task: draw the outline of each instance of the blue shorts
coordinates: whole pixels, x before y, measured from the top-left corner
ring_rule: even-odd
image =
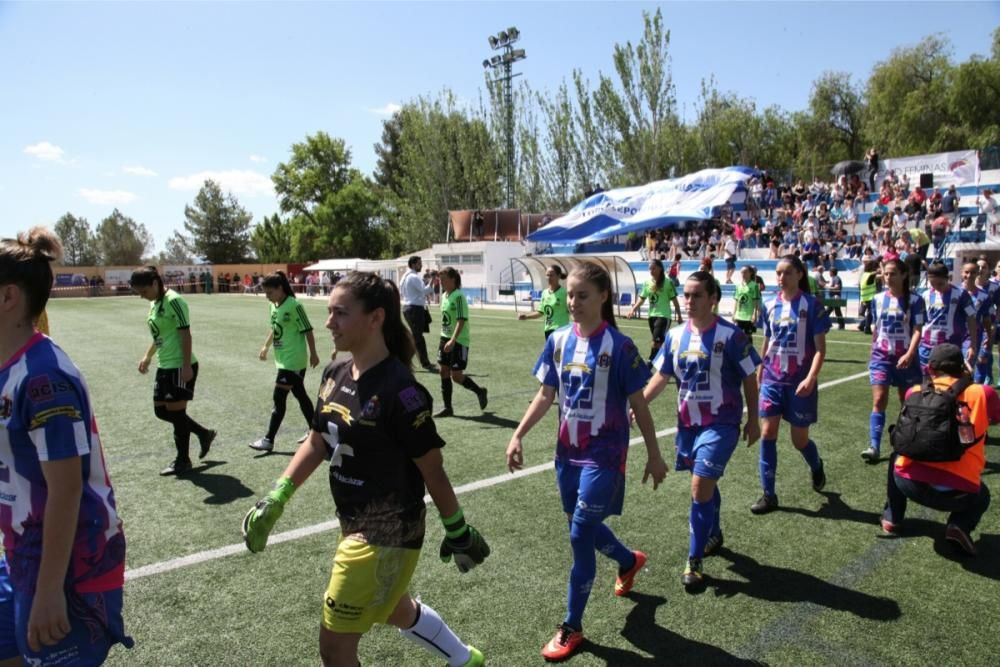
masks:
[[[69,634],[56,644],[49,646],[42,645],[40,652],[33,652],[28,648],[27,631],[33,596],[15,590],[12,604],[0,604],[0,627],[5,631],[12,628],[15,641],[14,652],[24,657],[27,665],[99,665],[105,661],[111,646],[119,642],[130,649],[134,643],[132,638],[125,635],[122,614],[123,591],[121,588],[101,593],[67,593],[67,610],[71,627]],[[0,643],[6,647],[9,641],[9,636],[0,637]]]
[[[792,425],[798,427],[807,427],[817,422],[818,413],[818,391],[814,390],[811,395],[803,397],[796,396],[797,385],[791,385],[772,383],[765,383],[760,386],[759,407],[759,413],[761,417],[769,417],[780,416]]]
[[[593,524],[600,523],[607,517],[613,515],[621,515],[624,502],[625,478],[623,473],[617,470],[592,467],[577,466],[557,461],[555,463],[556,476],[564,512],[571,514],[574,522],[581,524]]]
[[[701,478],[718,479],[722,477],[726,466],[738,443],[740,434],[740,426],[731,424],[719,424],[706,427],[686,427],[678,429],[675,440],[676,458],[675,467],[677,471],[688,470]]]
[[[922,377],[920,365],[911,362],[907,368],[903,369],[897,368],[895,360],[889,361],[876,361],[872,360],[869,364],[869,376],[871,385],[885,385],[908,388],[921,383]]]

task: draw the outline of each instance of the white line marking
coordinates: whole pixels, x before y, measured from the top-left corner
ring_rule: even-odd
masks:
[[[195,553],[129,570],[124,573],[127,582],[246,552],[245,544],[239,543]],[[454,489],[457,496],[483,489],[553,469],[554,461],[544,463],[525,468],[512,474],[507,473],[460,485]],[[316,524],[274,534],[268,540],[269,546],[300,539],[339,528],[338,521],[327,521]],[[868,376],[867,371],[820,384],[817,390],[821,390]],[[678,428],[674,427],[656,432],[658,438],[675,434]],[[630,446],[643,442],[642,436],[633,438],[629,442]],[[428,494],[424,499],[426,503],[432,502]]]

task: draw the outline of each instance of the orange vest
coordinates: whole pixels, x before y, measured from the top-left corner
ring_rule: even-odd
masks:
[[[978,492],[982,473],[985,466],[985,446],[989,422],[986,393],[982,385],[971,384],[957,399],[966,403],[970,410],[970,420],[977,436],[982,436],[978,442],[967,450],[959,461],[938,462],[917,461],[902,455],[896,456],[895,473],[900,476],[912,480],[972,493]],[[934,378],[934,385],[939,390],[945,390],[955,382],[956,378],[948,376]],[[920,391],[919,386],[909,391]]]

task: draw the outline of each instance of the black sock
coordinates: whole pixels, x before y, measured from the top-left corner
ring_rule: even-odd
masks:
[[[482,390],[469,376],[465,376],[461,384],[465,389],[469,390],[478,394]]]
[[[172,418],[174,441],[177,454],[177,461],[183,461],[190,462],[189,448],[190,442],[191,430],[189,420],[185,411],[169,411]]]
[[[448,378],[442,378],[441,381],[442,396],[445,409],[451,409],[452,407],[453,380],[450,377]]]
[[[290,390],[275,387],[273,394],[273,405],[267,434],[265,436],[268,440],[273,441],[286,413],[287,396]]]
[[[195,421],[189,416],[187,416],[188,425],[191,432],[195,434],[197,437],[202,438],[208,433],[208,429],[205,428]]]
[[[306,420],[308,429],[311,427],[314,416],[314,405],[310,397],[303,384],[293,385],[292,392],[299,404],[302,413]]]

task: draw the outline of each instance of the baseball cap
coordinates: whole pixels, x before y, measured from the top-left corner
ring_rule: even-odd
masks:
[[[928,362],[928,366],[937,371],[953,376],[961,375],[965,369],[965,365],[961,351],[956,345],[949,343],[945,343],[937,346],[932,350]]]

